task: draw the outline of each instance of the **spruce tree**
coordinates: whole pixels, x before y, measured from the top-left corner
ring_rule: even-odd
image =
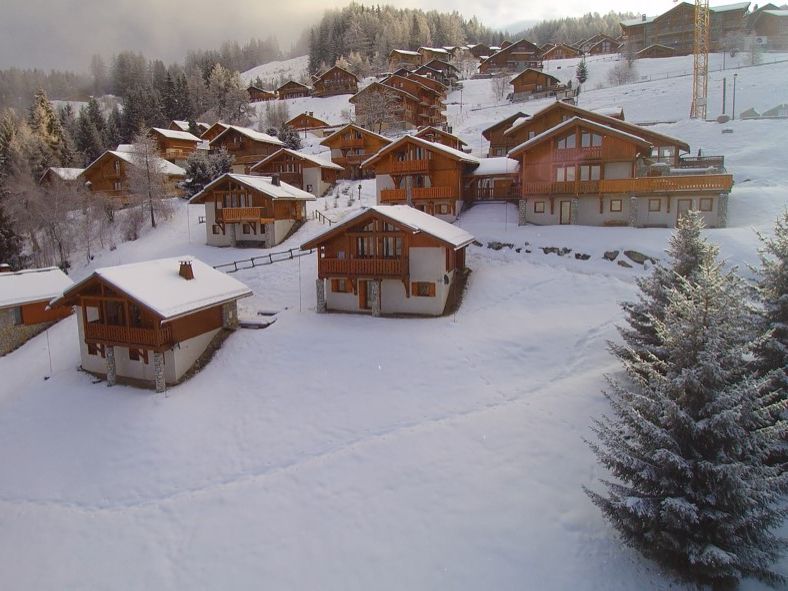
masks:
[[[282,124],[276,135],[283,143],[285,147],[294,150],[299,150],[302,146],[301,138],[298,132],[294,129],[286,124]]]
[[[75,140],[77,150],[82,154],[82,163],[86,166],[92,162],[104,152],[104,145],[102,136],[89,115],[87,108],[83,108],[80,113],[77,123],[77,128]]]
[[[587,81],[588,77],[588,69],[584,56],[577,65],[576,72],[576,77],[580,86]]]
[[[703,264],[714,260],[719,249],[707,241],[702,235],[704,224],[700,213],[691,210],[679,218],[676,230],[670,239],[667,251],[668,260],[666,265],[656,264],[650,275],[636,279],[640,292],[638,300],[633,302],[625,302],[622,306],[627,326],[619,327],[619,331],[626,345],[611,343],[610,347],[613,353],[622,360],[633,359],[638,356],[644,358],[653,355],[660,359],[664,357],[662,350],[662,342],[656,330],[653,320],[663,320],[670,290],[678,286],[683,278],[692,280]]]
[[[186,190],[187,196],[191,197],[200,191],[213,180],[230,171],[234,157],[228,153],[224,148],[219,150],[207,152],[199,150],[191,154],[187,160],[185,167],[187,180],[183,183]]]
[[[764,464],[776,436],[774,430],[760,428],[765,405],[760,396],[764,382],[748,373],[749,341],[741,327],[750,321],[743,284],[733,273],[723,273],[715,261],[703,261],[690,280],[679,278],[678,285],[669,291],[662,318],[649,318],[662,344],[662,359],[637,356],[623,362],[628,379],[611,379],[607,396],[614,414],[596,421],[593,428],[599,442],[589,444],[600,461],[617,479],[603,481],[607,494],[585,491],[627,543],[658,562],[701,584],[729,585],[746,576],[773,583],[783,580],[771,569],[785,545],[774,533],[787,514],[782,503],[787,481],[778,468]]]

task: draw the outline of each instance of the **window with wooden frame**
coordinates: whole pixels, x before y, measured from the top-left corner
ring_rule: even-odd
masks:
[[[372,237],[360,236],[356,238],[356,256],[359,258],[373,258],[376,252],[375,247],[375,239]]]
[[[557,149],[570,149],[576,147],[576,136],[574,132],[570,134],[560,138],[557,142]]]
[[[113,190],[116,191],[120,191],[122,188],[122,183],[119,181],[114,181],[113,184]]]
[[[382,254],[384,258],[399,258],[402,254],[402,241],[401,237],[387,236],[383,238],[382,245],[383,250]]]
[[[611,199],[610,202],[609,207],[609,211],[612,212],[622,212],[622,200],[620,199]]]
[[[212,234],[216,235],[221,234],[221,229],[219,225],[217,224],[213,224],[212,227]]]
[[[545,201],[541,200],[539,201],[535,201],[534,204],[534,213],[545,213]]]
[[[583,131],[581,134],[581,147],[585,148],[592,147],[598,147],[602,145],[602,135],[588,131]]]
[[[555,172],[555,180],[558,182],[571,182],[575,181],[576,175],[576,171],[575,166],[562,166],[556,167]]]
[[[336,278],[331,280],[331,291],[334,293],[347,293],[351,291],[351,286],[350,281],[344,278]]]
[[[601,176],[601,165],[580,165],[579,168],[581,181],[593,181],[600,180]]]
[[[411,287],[411,295],[419,297],[435,297],[436,291],[436,286],[434,282],[412,282]]]
[[[143,361],[146,365],[148,362],[148,355],[147,350],[134,348],[129,348],[128,353],[129,359],[135,361]]]
[[[444,203],[445,204],[437,204],[436,209],[436,213],[441,214],[448,214],[450,213],[449,209],[449,205]]]
[[[649,199],[648,206],[648,211],[653,213],[661,211],[662,199]]]
[[[251,226],[247,223],[243,223],[242,226],[242,234],[246,234],[245,235],[251,234]]]
[[[699,203],[699,210],[702,212],[711,212],[713,209],[713,198],[700,198]]]
[[[97,356],[98,354],[98,347],[93,343],[87,343],[87,350],[89,355],[93,356]]]
[[[18,326],[22,324],[23,319],[22,318],[22,311],[21,307],[17,306],[18,307],[11,308],[11,314],[14,326]]]

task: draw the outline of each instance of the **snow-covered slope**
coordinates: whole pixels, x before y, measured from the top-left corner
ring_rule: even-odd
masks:
[[[308,65],[308,57],[307,55],[280,61],[274,61],[249,69],[240,75],[245,82],[249,83],[259,77],[265,82],[281,78],[299,80],[307,73]]]
[[[164,395],[122,386],[110,388],[80,372],[75,319],[67,319],[0,361],[0,567],[4,589],[152,589],[391,589],[690,590],[623,545],[580,489],[604,474],[583,442],[591,419],[606,411],[603,374],[619,370],[606,350],[606,340],[617,338],[618,302],[634,295],[633,279],[644,270],[622,268],[601,258],[605,250],[631,248],[660,257],[670,231],[654,229],[516,226],[516,207],[490,204],[473,207],[457,223],[483,241],[512,242],[513,248],[470,247],[468,261],[473,273],[457,315],[434,319],[387,319],[313,312],[316,260],[310,256],[234,274],[256,293],[239,304],[242,316],[275,309],[277,321],[266,330],[238,330],[198,375]],[[623,105],[630,121],[679,120],[656,128],[723,155],[737,182],[730,203],[730,229],[708,231],[731,265],[755,262],[755,228],[767,228],[788,202],[788,176],[782,150],[788,139],[788,121],[736,121],[725,125],[688,121],[689,78],[582,93],[581,106]],[[206,247],[201,207],[178,204],[174,218],[139,240],[98,254],[89,267],[75,260],[73,279],[84,277],[92,268],[156,257],[190,254],[214,265],[267,251]],[[516,110],[534,111],[542,102],[469,110],[472,103],[490,104],[489,82],[470,80],[449,113],[459,134],[480,151],[479,130]],[[787,64],[738,70],[737,109],[786,102]],[[361,200],[348,205],[348,196],[321,198],[310,206],[337,220],[374,200],[374,181],[361,182]],[[296,246],[326,228],[312,219],[275,252]],[[569,257],[542,253],[541,245],[573,248]],[[347,99],[334,98],[324,112],[338,117]],[[299,106],[318,113],[321,99],[303,99]],[[757,582],[744,581],[744,590],[763,589]],[[574,251],[592,255],[588,262],[574,259]],[[357,182],[339,185],[357,196]],[[720,91],[713,73],[710,94]]]

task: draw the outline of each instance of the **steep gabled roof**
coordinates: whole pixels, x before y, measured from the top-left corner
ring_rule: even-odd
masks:
[[[179,131],[162,128],[153,127],[150,131],[165,138],[199,143],[202,140],[187,131]]]
[[[540,54],[539,47],[533,43],[525,39],[521,39],[503,48],[498,48],[492,55],[488,56],[481,62],[482,64],[488,61],[490,61],[499,56],[514,52],[520,45],[525,44],[530,45],[536,55]],[[489,48],[492,50],[495,48],[491,47]]]
[[[346,74],[354,79],[358,82],[358,77],[351,72],[337,65],[336,65],[326,70],[326,71],[321,74],[315,77],[315,82],[322,80],[325,77],[331,72],[335,70],[342,72]]]
[[[630,142],[635,143],[644,148],[650,149],[652,144],[641,137],[589,120],[575,116],[545,131],[522,143],[509,151],[509,156],[513,156],[521,152],[537,145],[569,128],[575,127],[576,125],[602,132],[607,135],[611,135]]]
[[[346,227],[357,223],[365,217],[371,217],[375,214],[387,219],[403,229],[410,231],[414,234],[425,233],[450,246],[456,250],[465,247],[474,241],[473,235],[454,225],[407,205],[377,205],[361,210],[355,214],[346,218],[338,224],[301,245],[302,251],[317,247],[328,239],[342,232]]]
[[[283,145],[283,142],[277,138],[261,132],[249,128],[233,125],[227,125],[224,131],[223,131],[209,142],[212,145],[225,135],[234,131],[252,140],[257,142],[278,145]]]
[[[62,181],[75,181],[84,170],[83,168],[57,167],[49,167],[43,174],[39,182],[41,182],[44,178],[50,172]]]
[[[203,137],[216,128],[221,128],[222,130],[226,129],[229,125],[224,123],[220,121],[217,121],[208,127],[201,135],[201,137]]]
[[[366,167],[398,147],[409,142],[415,142],[428,149],[440,152],[448,156],[453,159],[466,163],[471,163],[478,164],[480,160],[479,158],[436,142],[431,142],[413,135],[405,135],[380,150],[361,164],[362,167]]]
[[[418,130],[414,135],[420,138],[428,133],[436,133],[439,135],[450,138],[457,141],[459,145],[467,145],[467,143],[457,136],[448,132],[433,126],[427,126]]]
[[[534,73],[540,76],[545,77],[552,80],[556,84],[560,84],[560,80],[554,76],[550,75],[545,72],[531,68],[527,68],[512,78],[509,84],[514,84],[518,80],[529,73]]]
[[[307,154],[286,148],[283,148],[250,167],[250,172],[254,172],[256,169],[264,164],[277,159],[284,154],[288,154],[292,156],[322,168],[332,169],[340,171],[345,170],[340,166],[330,161],[315,155]]]
[[[106,158],[115,157],[133,166],[137,166],[134,157],[134,153],[130,151],[107,150],[85,168],[80,175],[83,177],[101,161]],[[156,161],[159,167],[160,172],[169,176],[186,176],[186,171],[182,168],[162,158],[157,157]]]
[[[268,176],[237,174],[235,173],[226,173],[207,185],[198,193],[193,196],[189,201],[190,204],[197,203],[203,203],[206,196],[213,188],[228,180],[233,180],[251,189],[259,192],[275,200],[288,200],[311,201],[316,200],[313,195],[289,184],[281,181],[276,186],[272,181],[272,177]]]
[[[397,49],[392,49],[389,55],[394,54],[398,54],[412,56],[419,56],[419,58],[421,54],[420,54],[416,51],[405,50]]]
[[[359,91],[348,99],[350,103],[355,103],[358,99],[359,96],[365,93],[370,92],[375,89],[384,92],[388,91],[393,92],[417,102],[420,102],[419,98],[408,92],[402,89],[383,84],[380,82],[375,81]]]
[[[526,118],[530,116],[521,112],[517,112],[485,129],[481,132],[482,136],[489,141],[488,134],[493,131],[499,128],[504,127],[510,127],[515,120],[522,118]]]
[[[52,301],[52,306],[73,301],[76,296],[90,281],[99,279],[154,313],[164,321],[171,321],[181,316],[252,295],[252,291],[243,283],[191,256],[153,260],[96,269],[91,275],[66,290],[63,295]],[[194,279],[187,280],[179,275],[181,261],[190,261]]]
[[[333,139],[344,132],[349,128],[356,130],[363,134],[367,134],[379,139],[388,144],[392,141],[391,139],[361,127],[353,123],[348,123],[339,129],[323,139],[320,143],[322,145],[329,145]]]
[[[60,296],[64,290],[73,285],[73,281],[58,267],[47,267],[47,268],[23,270],[21,271],[0,273],[0,309],[19,306],[39,302],[48,302],[54,298]]]
[[[276,89],[277,93],[278,92],[287,87],[295,85],[307,90],[311,90],[310,87],[299,82],[293,80],[289,80],[283,84]]]
[[[285,122],[285,125],[292,127],[294,122],[301,117],[306,117],[311,119],[318,123],[323,127],[328,127],[331,125],[309,113],[305,112],[297,115]]]

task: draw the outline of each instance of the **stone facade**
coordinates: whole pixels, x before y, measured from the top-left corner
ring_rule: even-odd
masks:
[[[518,225],[525,225],[527,222],[526,216],[527,210],[527,199],[521,199],[518,203]]]
[[[223,327],[227,329],[234,329],[238,327],[239,322],[238,318],[237,301],[234,301],[227,303],[222,306],[222,317]]]
[[[632,196],[630,199],[629,226],[636,227],[638,226],[639,200],[637,196]]]
[[[156,393],[161,393],[165,391],[164,359],[163,353],[159,352],[153,352],[154,380]]]
[[[4,310],[0,310],[0,356],[8,353],[16,349],[27,341],[48,328],[53,323],[48,322],[30,325],[16,325],[16,315],[13,308],[9,308]]]
[[[326,296],[325,289],[325,281],[322,279],[316,279],[316,312],[321,313],[326,312],[327,308]]]
[[[719,195],[718,206],[718,227],[723,228],[727,227],[728,205],[729,196],[726,192]]]
[[[106,346],[105,351],[107,372],[106,377],[108,386],[114,386],[117,381],[117,371],[115,357],[115,350],[114,346]]]
[[[379,317],[381,314],[381,280],[372,280],[368,282],[369,296],[371,303],[371,312],[373,316]]]

